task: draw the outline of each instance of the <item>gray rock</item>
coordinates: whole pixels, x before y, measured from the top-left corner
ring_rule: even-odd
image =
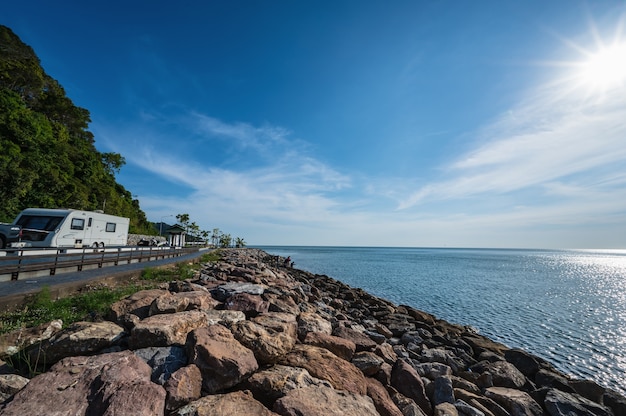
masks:
[[[266,286],[257,284],[236,282],[229,282],[211,290],[210,292],[214,298],[221,302],[224,302],[233,295],[236,294],[244,293],[252,295],[262,295],[266,289]]]
[[[351,360],[354,365],[362,371],[365,376],[372,376],[378,373],[380,370],[384,361],[381,357],[372,352],[367,351],[363,351],[355,354]]]
[[[157,384],[164,385],[173,373],[187,364],[187,356],[184,348],[179,346],[170,346],[168,347],[151,347],[135,350],[134,353],[148,364],[152,369],[152,373],[151,380]]]
[[[433,389],[432,404],[436,406],[443,403],[447,403],[454,404],[455,400],[452,382],[449,376],[440,376],[435,379],[433,383]]]
[[[409,364],[403,360],[398,360],[393,367],[391,379],[391,385],[399,392],[405,396],[415,401],[426,414],[432,414],[432,406],[425,392],[424,382],[415,369]]]
[[[613,416],[613,413],[607,408],[589,400],[579,395],[566,393],[552,388],[547,394],[545,399],[544,404],[549,414],[552,416],[586,415],[591,416]]]
[[[453,404],[456,408],[460,415],[467,416],[485,416],[485,413],[477,408],[470,405],[462,400],[458,400]]]

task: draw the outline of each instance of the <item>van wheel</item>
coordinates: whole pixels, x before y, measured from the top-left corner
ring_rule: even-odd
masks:
[[[104,242],[100,242],[98,246],[99,246],[100,249],[104,249],[105,245]]]
[[[99,243],[95,242],[92,244],[92,248],[96,249],[98,248],[98,244]]]

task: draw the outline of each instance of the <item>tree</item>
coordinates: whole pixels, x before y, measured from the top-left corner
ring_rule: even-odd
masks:
[[[220,247],[225,248],[226,248],[230,247],[232,242],[232,238],[230,234],[221,234],[220,237]]]
[[[125,162],[122,155],[115,153],[101,153],[95,148],[93,135],[88,129],[90,118],[89,111],[75,105],[58,82],[46,74],[32,48],[24,44],[8,27],[0,25],[0,202],[0,220],[11,222],[22,209],[30,207],[53,208],[69,208],[89,210],[104,209],[110,214],[124,216],[130,219],[130,233],[152,233],[152,228],[139,204],[125,188],[116,182],[115,177]]]
[[[182,214],[177,214],[176,217],[177,221],[185,228],[185,231],[187,231],[189,227],[190,216],[186,213]]]
[[[212,245],[216,247],[217,247],[220,239],[220,232],[219,228],[214,228],[212,231],[212,237],[211,235]]]

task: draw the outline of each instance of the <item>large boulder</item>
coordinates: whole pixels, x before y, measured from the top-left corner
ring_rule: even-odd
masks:
[[[140,415],[151,416],[164,413],[166,392],[162,387],[150,381],[151,369],[144,361],[137,357],[130,351],[124,351],[87,357],[83,356],[65,358],[57,363],[47,372],[33,378],[23,389],[18,392],[2,411],[2,416],[45,415],[53,414],[62,415]]]
[[[544,402],[544,404],[548,412],[552,416],[583,415],[596,416],[612,416],[612,412],[608,408],[576,394],[571,394],[551,388],[547,393]]]
[[[293,338],[297,338],[297,330],[298,326],[297,321],[297,315],[281,312],[269,312],[267,313],[261,314],[251,319],[252,321],[276,332],[282,332]]]
[[[312,345],[327,349],[336,355],[348,361],[351,360],[356,350],[356,344],[351,340],[327,334],[319,332],[308,332],[303,341],[306,344]]]
[[[210,393],[214,393],[225,390],[238,384],[247,378],[258,369],[258,364],[252,350],[248,349],[236,340],[229,329],[218,324],[196,329],[189,334],[186,346],[190,363],[195,364],[201,371],[203,378],[203,389]]]
[[[352,341],[356,346],[356,352],[365,351],[370,351],[374,349],[378,344],[374,341],[368,336],[363,333],[347,327],[339,326],[333,330],[332,335]]]
[[[293,348],[296,343],[296,339],[285,332],[278,332],[251,321],[246,320],[235,323],[231,326],[231,330],[235,338],[242,344],[254,352],[255,357],[260,364],[273,364],[282,356],[289,352]]]
[[[318,332],[330,335],[332,334],[332,324],[327,320],[318,314],[313,312],[304,312],[299,315],[297,320],[298,326],[298,337],[300,341],[303,341],[309,332]]]
[[[399,392],[405,396],[415,401],[426,414],[432,414],[432,406],[426,394],[423,380],[421,378],[417,372],[410,364],[400,358],[393,366],[391,378],[391,385]]]
[[[491,387],[486,389],[485,396],[495,401],[508,411],[511,415],[520,416],[543,416],[544,413],[540,405],[527,393],[523,391],[515,389],[502,387]]]
[[[241,391],[237,391],[232,393],[224,394],[209,395],[190,403],[174,412],[172,416],[224,416],[229,415],[262,416],[278,416],[252,397],[251,395]]]
[[[131,314],[140,319],[148,318],[151,304],[154,300],[160,296],[169,294],[169,291],[160,289],[151,289],[137,292],[111,305],[108,315],[111,320],[120,324],[126,321],[125,315]]]
[[[269,302],[265,301],[260,295],[255,295],[247,293],[236,293],[227,299],[223,306],[227,310],[232,310],[241,311],[249,317],[255,316],[261,313],[267,313],[269,310]]]
[[[186,311],[172,314],[160,314],[151,316],[137,323],[131,332],[129,343],[130,349],[137,349],[156,346],[185,345],[188,333],[197,328],[207,325],[208,321],[207,315],[203,312],[199,311]]]
[[[212,289],[210,291],[214,298],[221,302],[225,302],[234,295],[243,293],[260,296],[265,292],[267,286],[263,285],[255,284],[243,282],[228,282]]]
[[[326,349],[304,344],[298,344],[287,354],[280,359],[279,363],[284,365],[305,368],[315,377],[329,381],[335,389],[342,390],[362,395],[366,394],[366,387],[365,378],[362,372],[355,366],[351,363],[338,357],[334,354]]]
[[[167,393],[166,406],[166,410],[171,411],[179,408],[201,397],[202,377],[201,372],[195,364],[190,365],[180,368],[171,375],[163,385]]]
[[[179,369],[187,364],[187,356],[184,348],[179,346],[170,346],[166,347],[149,347],[133,351],[136,355],[141,358],[151,367],[152,371],[151,380],[157,384],[164,385],[171,375]]]
[[[55,320],[30,328],[23,328],[0,335],[0,358],[5,358],[10,356],[31,345],[42,342],[42,341],[51,337],[62,329],[63,324],[62,320]]]
[[[29,379],[16,374],[0,374],[0,403],[4,402],[27,385],[30,380]]]
[[[294,367],[279,365],[275,365],[267,369],[255,373],[246,381],[246,386],[260,402],[271,408],[277,399],[286,395],[290,390],[307,387],[318,387],[323,386],[328,387],[332,387],[328,381],[311,376],[309,372],[303,368]]]
[[[375,407],[381,416],[403,416],[403,414],[393,401],[385,387],[377,380],[369,377],[366,378],[367,386],[367,394],[373,401]]]
[[[220,324],[229,328],[233,323],[245,320],[246,318],[245,314],[241,311],[221,310],[210,310],[205,312],[207,319],[207,325],[211,325]]]
[[[125,334],[125,329],[114,323],[107,321],[101,322],[76,322],[51,337],[31,346],[27,351],[28,356],[31,363],[38,363],[49,366],[66,357],[81,355],[90,355],[109,347],[119,342]]]
[[[289,391],[286,395],[275,402],[274,411],[283,416],[308,416],[331,415],[356,416],[379,416],[371,398],[345,391],[338,391],[331,388],[323,387],[306,387]]]

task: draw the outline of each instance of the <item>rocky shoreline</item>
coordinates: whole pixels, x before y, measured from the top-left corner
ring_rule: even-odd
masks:
[[[570,379],[547,362],[522,350],[508,348],[461,326],[450,323],[405,305],[397,305],[330,278],[282,266],[282,260],[257,249],[222,250],[222,261],[205,264],[194,279],[167,283],[160,289],[141,291],[113,305],[107,320],[100,322],[80,322],[63,329],[58,321],[24,334],[0,336],[0,354],[18,356],[30,369],[43,364],[46,371],[30,379],[17,374],[0,374],[0,415],[277,415],[292,416],[327,415],[437,416],[578,415],[626,416],[626,398],[591,381]]]

